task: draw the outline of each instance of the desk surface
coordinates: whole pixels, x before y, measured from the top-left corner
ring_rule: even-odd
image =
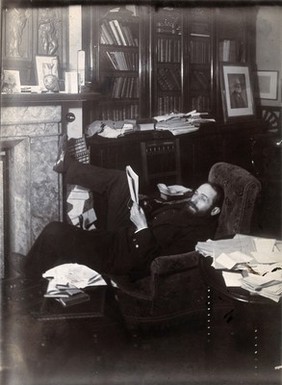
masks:
[[[211,266],[212,262],[212,257],[205,257],[201,256],[200,261],[200,266],[203,278],[205,280],[206,284],[225,296],[231,299],[242,302],[247,303],[262,305],[266,305],[281,306],[281,302],[277,303],[269,299],[256,294],[251,293],[248,291],[239,287],[227,287],[225,284],[224,279],[222,275],[222,270],[217,270]]]

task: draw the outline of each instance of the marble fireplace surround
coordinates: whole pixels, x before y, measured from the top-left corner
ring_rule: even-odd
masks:
[[[8,166],[9,174],[7,183],[9,208],[8,207],[9,225],[9,251],[26,254],[45,225],[51,221],[62,219],[62,178],[51,169],[56,159],[58,146],[58,137],[62,131],[61,119],[62,113],[61,106],[39,106],[2,107],[1,114],[1,129],[0,146],[8,155]]]

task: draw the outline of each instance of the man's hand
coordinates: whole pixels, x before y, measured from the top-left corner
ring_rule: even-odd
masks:
[[[143,210],[137,203],[133,202],[133,204],[130,210],[130,219],[134,224],[136,227],[136,231],[138,231],[142,229],[149,227],[148,226],[145,214]]]

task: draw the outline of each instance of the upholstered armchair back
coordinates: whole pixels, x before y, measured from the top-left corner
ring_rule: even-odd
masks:
[[[219,222],[215,237],[217,239],[238,233],[249,234],[251,230],[252,220],[255,210],[257,199],[261,189],[261,184],[252,174],[238,166],[222,162],[214,164],[210,170],[208,180],[221,186],[224,192],[224,200],[219,219]]]

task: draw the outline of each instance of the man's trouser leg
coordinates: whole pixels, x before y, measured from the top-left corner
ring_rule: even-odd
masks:
[[[69,224],[58,222],[50,222],[43,230],[33,245],[26,257],[24,268],[24,273],[25,277],[35,280],[39,280],[45,271],[55,266],[66,263],[74,263],[83,264],[99,272],[107,271],[111,268],[113,255],[107,249],[113,243],[113,232],[109,232],[101,230],[86,231]]]
[[[105,197],[107,201],[107,230],[113,230],[118,229],[122,226],[126,226],[130,225],[128,204],[130,197],[126,173],[123,171],[103,168],[87,164],[83,164],[78,162],[74,162],[70,164],[65,177],[65,182],[71,184],[75,184],[89,189],[92,191]]]

